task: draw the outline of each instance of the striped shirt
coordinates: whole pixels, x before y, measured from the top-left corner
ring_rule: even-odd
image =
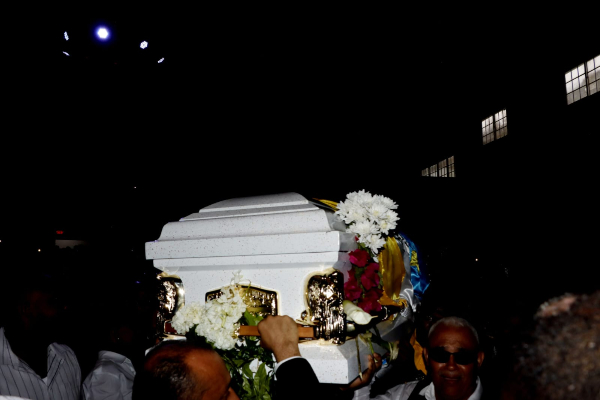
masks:
[[[36,400],[78,400],[80,393],[81,371],[74,352],[66,345],[54,343],[48,346],[47,355],[47,362],[48,368],[47,377],[43,379],[36,374],[26,363],[14,354],[4,334],[4,328],[0,328],[0,395],[18,397]]]

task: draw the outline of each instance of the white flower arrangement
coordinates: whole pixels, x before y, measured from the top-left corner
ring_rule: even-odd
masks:
[[[172,327],[180,334],[185,335],[188,340],[205,342],[212,346],[223,359],[232,378],[231,386],[239,396],[241,400],[272,400],[271,392],[274,376],[274,361],[273,354],[260,346],[259,337],[244,336],[240,337],[237,335],[240,323],[256,326],[262,317],[247,310],[247,306],[243,301],[244,292],[240,282],[243,278],[237,270],[229,286],[222,287],[220,296],[203,304],[196,302],[186,305],[179,310],[171,321]]]
[[[369,248],[374,256],[375,261],[380,248],[385,244],[385,240],[382,236],[388,234],[390,230],[395,229],[399,218],[397,214],[394,210],[398,207],[394,201],[387,197],[379,195],[374,195],[364,190],[360,190],[362,191],[349,193],[346,200],[338,203],[336,213],[345,223],[348,226],[346,232],[356,234],[358,238],[358,242]]]
[[[172,321],[171,324],[176,331],[181,334],[185,334],[196,325],[195,332],[198,336],[204,337],[216,347],[223,350],[228,350],[233,349],[238,339],[238,337],[236,333],[240,326],[239,321],[246,310],[246,306],[237,289],[237,283],[239,280],[239,273],[234,279],[236,282],[221,289],[221,296],[202,305],[197,302],[185,306],[177,312]]]

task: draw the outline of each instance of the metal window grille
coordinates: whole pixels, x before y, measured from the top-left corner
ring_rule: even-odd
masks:
[[[447,161],[444,159],[438,163],[438,176],[441,177],[447,177]]]
[[[507,117],[506,110],[503,110],[495,114],[494,119],[495,117],[495,129],[496,139],[498,139],[506,136],[507,134]]]
[[[421,171],[421,176],[436,177],[455,177],[454,155],[446,159],[445,159],[435,164],[430,167],[426,168]]]
[[[493,121],[493,116],[491,116],[482,121],[482,129],[483,143],[484,145],[489,143],[493,141],[494,140]]]
[[[454,160],[454,156],[452,156],[448,158],[448,177],[455,177],[455,171]]]
[[[506,109],[504,109],[487,118],[482,121],[482,127],[483,145],[487,144],[493,141],[507,136],[507,114]]]
[[[586,81],[585,64],[581,64],[575,68],[565,74],[565,79],[567,98],[567,104],[571,104],[587,96],[587,88]]]
[[[596,94],[594,93],[600,92],[600,55],[592,59],[588,60],[586,64],[587,70],[587,75],[588,91],[589,95]]]

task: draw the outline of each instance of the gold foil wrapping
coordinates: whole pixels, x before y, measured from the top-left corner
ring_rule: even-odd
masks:
[[[380,305],[402,306],[406,306],[406,300],[400,298],[399,296],[401,289],[402,283],[406,273],[405,267],[401,251],[395,238],[388,237],[383,249],[379,254],[380,271],[382,277],[384,293],[380,300]]]

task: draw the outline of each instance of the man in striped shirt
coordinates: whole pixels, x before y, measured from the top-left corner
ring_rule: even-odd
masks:
[[[65,345],[55,343],[56,323],[58,313],[60,308],[46,279],[28,279],[27,288],[20,287],[12,293],[12,298],[8,301],[11,307],[0,331],[0,395],[17,397],[36,400],[78,400],[80,395],[81,373],[77,359],[72,349]]]

